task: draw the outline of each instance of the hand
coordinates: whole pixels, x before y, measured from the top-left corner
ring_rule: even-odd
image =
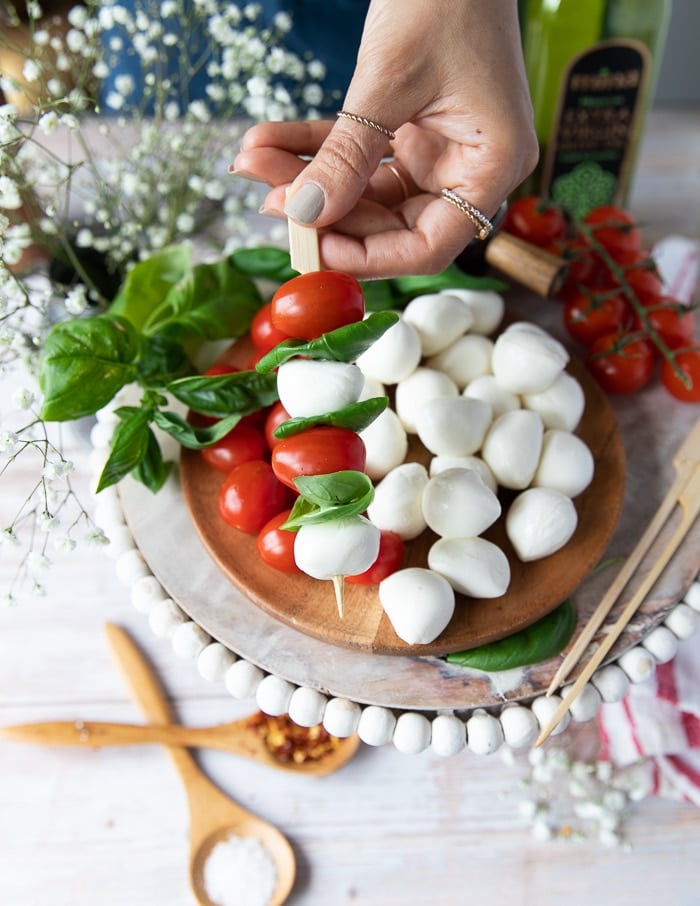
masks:
[[[371,0],[355,71],[343,107],[397,133],[393,142],[377,130],[350,120],[257,124],[246,133],[232,170],[272,185],[262,211],[317,227],[324,266],[345,271],[363,279],[442,271],[475,235],[476,227],[463,213],[439,196],[446,186],[491,218],[505,198],[535,167],[538,149],[522,55],[515,0]],[[400,178],[380,161],[393,156]]]

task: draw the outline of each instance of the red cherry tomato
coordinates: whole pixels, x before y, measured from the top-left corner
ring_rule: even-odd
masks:
[[[364,315],[364,296],[361,286],[353,276],[337,271],[327,270],[302,274],[284,283],[274,294],[271,304],[271,320],[275,328],[291,337],[310,340],[324,333],[360,320]]]
[[[591,345],[586,361],[587,367],[603,388],[610,394],[622,394],[636,392],[646,385],[652,375],[654,359],[651,343],[643,338],[634,339],[635,334],[611,333],[600,337]]]
[[[567,261],[568,265],[568,270],[565,282],[558,294],[558,298],[564,298],[569,291],[577,289],[581,286],[594,287],[602,283],[602,266],[590,245],[583,238],[569,239],[559,238],[548,244],[547,250]]]
[[[675,356],[675,365],[682,371],[687,384],[677,372],[669,361],[664,360],[661,371],[661,379],[664,386],[675,398],[684,402],[700,402],[700,346],[686,351],[678,352]]]
[[[365,471],[366,453],[364,443],[358,434],[348,429],[326,426],[306,430],[278,442],[273,448],[271,461],[274,472],[278,479],[290,488],[296,489],[294,478],[303,475],[312,475],[325,474],[343,470]]]
[[[625,327],[630,318],[630,309],[623,295],[617,294],[591,298],[584,292],[578,290],[569,293],[564,304],[563,318],[566,329],[572,338],[587,346],[591,344],[600,336],[620,330]]]
[[[544,247],[564,234],[566,227],[566,221],[563,213],[560,208],[543,198],[536,196],[525,196],[515,200],[509,204],[504,225],[504,229],[525,240],[540,247]]]
[[[382,530],[380,534],[380,543],[378,556],[374,563],[363,573],[353,576],[345,576],[346,581],[352,584],[369,585],[378,583],[399,569],[403,560],[404,548],[404,543],[400,536],[390,531]]]
[[[267,446],[263,434],[245,422],[241,421],[221,439],[208,447],[201,449],[201,455],[208,465],[220,471],[228,473],[236,466],[243,462],[262,459],[267,454]]]
[[[657,332],[665,344],[671,349],[677,349],[693,345],[695,333],[695,319],[694,312],[671,297],[649,295],[644,298],[648,325]],[[639,330],[644,328],[640,319],[636,318],[635,322]]]
[[[265,420],[264,433],[267,445],[270,450],[279,443],[279,439],[273,435],[275,430],[282,423],[290,418],[289,414],[280,401],[277,401],[270,409]]]
[[[246,533],[257,534],[271,518],[290,506],[291,501],[289,491],[275,476],[269,463],[261,460],[253,460],[237,465],[228,475],[221,486],[218,497],[218,506],[221,517],[228,524]]]
[[[584,217],[584,223],[593,228],[594,237],[608,252],[614,259],[641,248],[641,232],[637,226],[631,214],[623,209],[612,205],[606,205],[595,208]]]
[[[296,532],[280,528],[281,524],[285,522],[292,510],[286,509],[269,520],[261,530],[257,539],[257,549],[262,560],[270,566],[280,571],[288,573],[302,573],[294,558],[294,544]]]
[[[250,336],[253,343],[259,353],[265,354],[281,342],[289,338],[289,335],[276,328],[272,322],[272,303],[270,302],[260,308],[251,321]]]
[[[240,368],[231,364],[223,363],[216,363],[204,372],[204,376],[216,376],[234,373],[240,371]]]

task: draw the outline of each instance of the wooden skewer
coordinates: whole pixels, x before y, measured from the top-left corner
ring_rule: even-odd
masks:
[[[621,615],[560,704],[535,742],[535,747],[540,746],[556,727],[571,705],[620,636],[677,549],[700,511],[700,463],[696,463],[694,468],[677,499],[683,511],[680,523],[656,562],[626,606]]]
[[[675,455],[673,461],[677,475],[669,491],[660,505],[644,533],[592,615],[577,640],[556,671],[546,692],[548,697],[561,685],[582,656],[585,650],[594,637],[648,550],[678,503],[680,495],[694,466],[700,461],[700,418]]]

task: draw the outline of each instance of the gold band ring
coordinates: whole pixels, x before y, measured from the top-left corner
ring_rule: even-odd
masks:
[[[452,190],[444,187],[441,191],[441,197],[453,205],[465,215],[477,228],[476,235],[478,239],[485,240],[493,230],[493,225],[489,219],[480,211],[470,203],[463,199]]]
[[[382,125],[374,121],[364,117],[344,110],[337,111],[337,117],[341,117],[346,118],[379,132],[386,136],[391,140],[395,139],[395,133]]]
[[[396,180],[401,190],[402,196],[402,201],[406,201],[410,196],[410,192],[408,183],[404,174],[399,168],[397,162],[385,161],[381,165],[392,173]]]

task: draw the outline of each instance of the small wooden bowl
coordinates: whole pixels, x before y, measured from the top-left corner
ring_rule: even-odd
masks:
[[[457,594],[455,613],[449,625],[437,639],[426,645],[409,645],[397,637],[379,602],[376,586],[345,585],[344,618],[338,616],[332,584],[304,576],[284,574],[266,565],[257,554],[255,537],[238,531],[224,523],[218,514],[217,495],[224,476],[208,466],[198,452],[182,449],[180,470],[182,489],[193,523],[205,547],[226,577],[263,611],[298,631],[331,644],[384,655],[441,656],[501,639],[536,622],[566,599],[594,567],[607,546],[619,518],[624,493],[625,457],[621,433],[606,395],[579,362],[572,359],[568,371],[580,381],[586,397],[585,411],[577,432],[590,448],[596,464],[592,484],[574,500],[579,519],[576,533],[565,547],[545,559],[524,563],[518,559],[505,534],[503,515],[485,536],[503,548],[511,565],[511,581],[507,594],[495,599],[476,599]],[[429,532],[406,544],[404,566],[427,566],[427,551],[436,537]],[[430,456],[417,439],[412,436],[408,458],[428,463]],[[512,494],[501,492],[504,513]]]

